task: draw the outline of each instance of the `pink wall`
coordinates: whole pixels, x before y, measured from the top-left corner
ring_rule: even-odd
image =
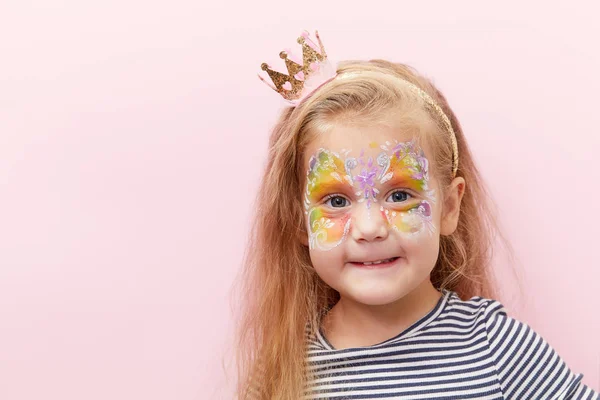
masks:
[[[396,2],[375,8],[345,2],[255,3],[121,1],[3,2],[0,9],[0,398],[6,400],[230,399],[231,383],[222,371],[221,361],[231,329],[227,292],[239,264],[270,127],[283,103],[255,77],[262,61],[278,65],[277,52],[293,44],[301,29],[319,30],[330,55],[339,58],[388,58],[409,63],[435,79],[455,109],[499,205],[507,235],[514,244],[525,293],[519,298],[511,277],[502,282],[506,304],[515,316],[529,323],[551,343],[575,371],[585,373],[584,382],[600,390],[600,317],[598,244],[600,174],[594,160],[600,147],[598,97],[600,90],[597,13],[593,6],[573,1],[559,9],[544,2],[462,3]],[[506,276],[506,264],[498,259],[499,274]]]

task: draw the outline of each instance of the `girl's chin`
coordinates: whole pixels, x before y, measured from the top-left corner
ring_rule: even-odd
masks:
[[[404,296],[404,290],[400,287],[381,287],[377,288],[354,288],[348,291],[347,297],[351,298],[352,301],[363,305],[374,306],[381,306],[391,304],[397,301]]]

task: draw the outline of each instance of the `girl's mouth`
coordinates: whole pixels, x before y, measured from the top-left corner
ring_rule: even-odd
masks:
[[[391,258],[378,260],[361,262],[350,262],[350,265],[351,264],[358,267],[367,268],[379,268],[388,267],[394,264],[396,260],[397,260],[401,257],[393,257]]]

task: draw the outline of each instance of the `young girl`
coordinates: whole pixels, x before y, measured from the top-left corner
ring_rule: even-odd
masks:
[[[257,214],[246,256],[243,277],[244,318],[239,326],[239,399],[599,399],[599,395],[581,382],[582,375],[573,373],[544,339],[527,325],[510,317],[495,296],[489,265],[495,225],[484,188],[458,120],[442,94],[431,83],[408,66],[381,60],[341,62],[333,70],[320,40],[317,47],[305,33],[298,40],[302,47],[303,60],[295,61],[282,51],[289,74],[281,74],[262,64],[273,82],[271,86],[293,106],[284,110],[270,137],[268,160],[258,195]]]

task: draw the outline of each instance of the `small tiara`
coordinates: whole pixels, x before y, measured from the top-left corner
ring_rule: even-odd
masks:
[[[285,74],[274,70],[266,63],[261,63],[261,69],[268,74],[273,83],[269,83],[258,73],[258,77],[266,84],[281,95],[287,102],[293,105],[297,105],[315,90],[323,84],[336,76],[336,70],[328,58],[323,45],[317,31],[315,31],[315,36],[318,42],[318,46],[310,39],[308,31],[304,31],[296,41],[302,45],[302,64],[292,60],[293,54],[289,51],[281,51],[279,54],[280,58],[284,60],[289,74]]]
[[[290,51],[281,51],[279,55],[285,62],[289,74],[282,73],[274,70],[266,63],[261,63],[261,69],[269,75],[273,83],[269,83],[258,73],[259,79],[277,92],[290,104],[295,106],[321,86],[337,76],[336,69],[328,58],[323,45],[317,31],[315,31],[315,36],[318,42],[318,47],[310,38],[306,29],[296,41],[302,45],[302,64],[290,59]],[[457,139],[450,120],[442,109],[429,94],[416,85],[395,75],[391,75],[405,84],[416,93],[438,114],[450,136],[453,154],[452,177],[456,176],[459,161]],[[356,73],[343,73],[340,77],[350,77]]]

